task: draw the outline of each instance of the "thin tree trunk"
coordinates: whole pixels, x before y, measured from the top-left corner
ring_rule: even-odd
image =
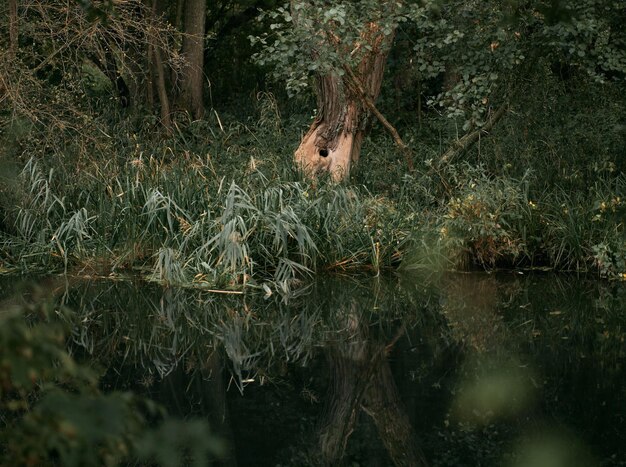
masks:
[[[146,49],[146,59],[149,65],[148,67],[147,80],[145,90],[145,96],[147,108],[151,111],[154,109],[155,101],[154,97],[155,95],[155,91],[154,87],[155,77],[154,66],[152,66],[153,58],[152,60],[153,55],[152,51],[154,47],[150,42]]]
[[[167,92],[165,81],[165,72],[160,51],[158,47],[152,47],[152,53],[153,65],[155,69],[157,78],[157,90],[159,98],[161,122],[166,131],[170,132],[172,128],[171,114],[170,109],[169,99]]]
[[[180,104],[185,109],[196,119],[201,119],[204,114],[203,89],[204,81],[204,43],[206,8],[206,0],[185,0],[184,11],[184,31],[182,52],[187,62],[184,69],[181,84],[181,95]]]
[[[158,98],[159,96],[161,123],[167,133],[171,132],[172,126],[169,98],[167,92],[165,76],[165,71],[161,53],[158,43],[154,37],[151,37],[148,49],[148,61],[152,64],[151,68],[156,76]],[[151,17],[152,22],[156,18],[158,5],[158,0],[153,0],[152,5]]]
[[[13,59],[16,55],[18,47],[18,23],[17,4],[17,0],[9,0],[9,57]]]

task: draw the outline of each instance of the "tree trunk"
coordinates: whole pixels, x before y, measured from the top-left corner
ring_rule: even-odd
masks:
[[[157,80],[157,89],[160,105],[161,124],[168,133],[172,131],[172,122],[169,101],[165,81],[165,71],[159,47],[152,47],[152,53],[153,67],[154,67]]]
[[[159,44],[153,37],[150,41],[148,48],[148,59],[151,64],[153,78],[156,77],[156,83],[160,106],[161,123],[167,133],[171,133],[172,126],[169,97],[167,91],[164,65]],[[157,9],[159,5],[158,0],[153,0],[152,5],[152,16],[151,20],[154,21],[157,16]]]
[[[364,44],[372,49],[366,53],[354,70],[347,67],[344,74],[334,73],[317,77],[316,84],[318,115],[301,142],[295,153],[295,162],[304,173],[312,177],[327,171],[333,180],[340,181],[349,176],[352,165],[358,161],[365,130],[365,116],[379,95],[389,47],[393,38],[392,34],[385,36],[375,23],[371,23],[361,38],[361,44],[357,44],[351,49],[358,50]],[[340,39],[329,33],[329,40],[340,48]]]
[[[182,74],[181,85],[180,106],[191,114],[194,119],[201,119],[204,114],[203,92],[204,76],[203,70],[204,64],[204,43],[206,8],[206,0],[186,0],[184,8],[184,31],[182,53],[186,61],[185,67]]]

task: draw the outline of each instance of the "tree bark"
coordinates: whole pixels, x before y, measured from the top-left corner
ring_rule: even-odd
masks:
[[[204,42],[206,11],[206,0],[185,0],[184,11],[184,29],[182,53],[186,61],[185,67],[182,74],[181,85],[180,106],[191,114],[194,119],[201,119],[204,114],[203,89],[204,81]]]
[[[348,67],[349,73],[333,73],[316,77],[316,86],[318,115],[301,142],[295,153],[295,163],[308,176],[314,177],[321,173],[328,172],[334,181],[340,181],[349,176],[352,165],[358,161],[365,130],[364,117],[368,110],[372,110],[373,104],[379,95],[386,61],[393,34],[385,36],[375,23],[370,23],[361,38],[361,44],[354,44],[350,49],[357,50],[364,44],[372,49],[363,56],[354,71]],[[328,40],[339,48],[345,48],[340,39],[329,32]],[[356,89],[355,82],[360,84],[361,89]]]

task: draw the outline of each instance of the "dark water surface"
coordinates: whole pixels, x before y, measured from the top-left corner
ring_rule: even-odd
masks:
[[[128,281],[73,281],[57,298],[81,316],[72,336],[72,350],[79,359],[104,369],[103,389],[129,389],[162,403],[173,416],[204,417],[231,448],[224,465],[255,466],[345,465],[364,466],[409,465],[454,466],[626,466],[626,284],[581,279],[572,276],[507,274],[454,274],[428,278],[409,276],[357,280],[333,277],[319,280],[290,298],[256,295],[229,295],[139,284]]]

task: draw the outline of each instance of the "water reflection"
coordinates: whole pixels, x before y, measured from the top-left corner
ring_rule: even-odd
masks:
[[[624,374],[626,289],[623,285],[581,280],[574,277],[460,274],[432,278],[408,277],[359,280],[336,278],[320,279],[297,297],[225,296],[196,291],[138,285],[131,282],[97,283],[77,282],[67,289],[62,300],[79,314],[73,338],[75,354],[103,367],[106,386],[138,390],[163,403],[174,415],[203,415],[232,447],[226,465],[433,465],[437,466],[486,465],[626,465],[623,434],[626,423],[626,390]]]

